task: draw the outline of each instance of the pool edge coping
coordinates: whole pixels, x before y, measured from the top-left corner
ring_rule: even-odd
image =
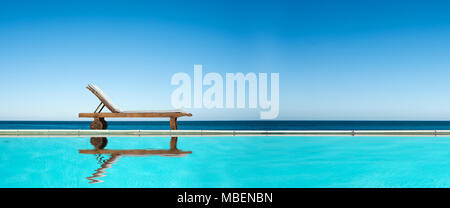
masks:
[[[155,136],[450,136],[450,130],[68,130],[32,129],[14,129],[10,130],[0,130],[0,137],[81,137],[138,137],[142,136],[146,137]]]

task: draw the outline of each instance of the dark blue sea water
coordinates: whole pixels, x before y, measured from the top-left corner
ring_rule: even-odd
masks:
[[[450,121],[179,121],[178,124],[180,130],[450,130]],[[90,121],[0,121],[0,129],[89,129]],[[108,129],[115,130],[129,130],[133,129],[146,130],[166,130],[170,129],[168,121],[108,121],[109,126]]]

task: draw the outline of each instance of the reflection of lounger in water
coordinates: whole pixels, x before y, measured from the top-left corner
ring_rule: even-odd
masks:
[[[183,157],[193,152],[189,151],[184,151],[177,149],[177,137],[172,137],[170,144],[170,149],[166,150],[146,150],[142,149],[124,150],[114,150],[104,149],[108,141],[106,137],[91,137],[91,144],[96,148],[92,150],[79,150],[79,154],[91,154],[95,155],[99,158],[99,162],[102,166],[100,168],[96,169],[93,175],[86,178],[91,181],[88,183],[99,183],[104,181],[97,179],[105,176],[106,170],[112,167],[112,164],[115,164],[121,157],[126,156],[147,156],[154,155],[168,157]],[[110,158],[106,160],[103,160],[103,157],[98,157],[105,154],[111,154]]]
[[[112,154],[110,158],[102,163],[100,168],[96,169],[92,176],[88,177],[85,178],[91,181],[89,183],[93,184],[94,183],[100,183],[104,181],[97,179],[105,176],[107,176],[103,174],[107,172],[105,171],[113,166],[111,165],[116,163],[115,162],[119,160],[120,156],[121,155],[118,155]]]

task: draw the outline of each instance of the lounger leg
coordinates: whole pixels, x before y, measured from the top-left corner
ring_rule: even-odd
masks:
[[[94,121],[90,124],[90,128],[94,130],[99,130],[103,129],[103,124],[101,120],[99,119],[101,118],[94,118]]]
[[[102,125],[102,129],[107,129],[108,125],[105,119],[103,118],[99,118],[99,119],[102,123],[103,127]]]
[[[178,137],[171,137],[170,146],[170,150],[177,150],[177,141]]]
[[[177,130],[177,117],[170,117],[170,126],[172,130]]]
[[[90,142],[94,147],[96,149],[104,149],[106,146],[108,142],[107,138],[105,137],[91,137]]]

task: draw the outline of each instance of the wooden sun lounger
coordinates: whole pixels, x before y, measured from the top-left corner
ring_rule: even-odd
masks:
[[[104,119],[108,117],[111,118],[153,118],[170,117],[170,126],[172,130],[177,130],[177,121],[178,117],[188,116],[192,116],[192,114],[182,110],[152,111],[124,111],[120,110],[102,90],[93,84],[89,84],[87,87],[100,101],[100,103],[93,113],[79,113],[79,118],[94,118],[94,121],[90,125],[90,129],[107,129],[107,123]],[[101,113],[105,106],[112,112],[109,113]]]

